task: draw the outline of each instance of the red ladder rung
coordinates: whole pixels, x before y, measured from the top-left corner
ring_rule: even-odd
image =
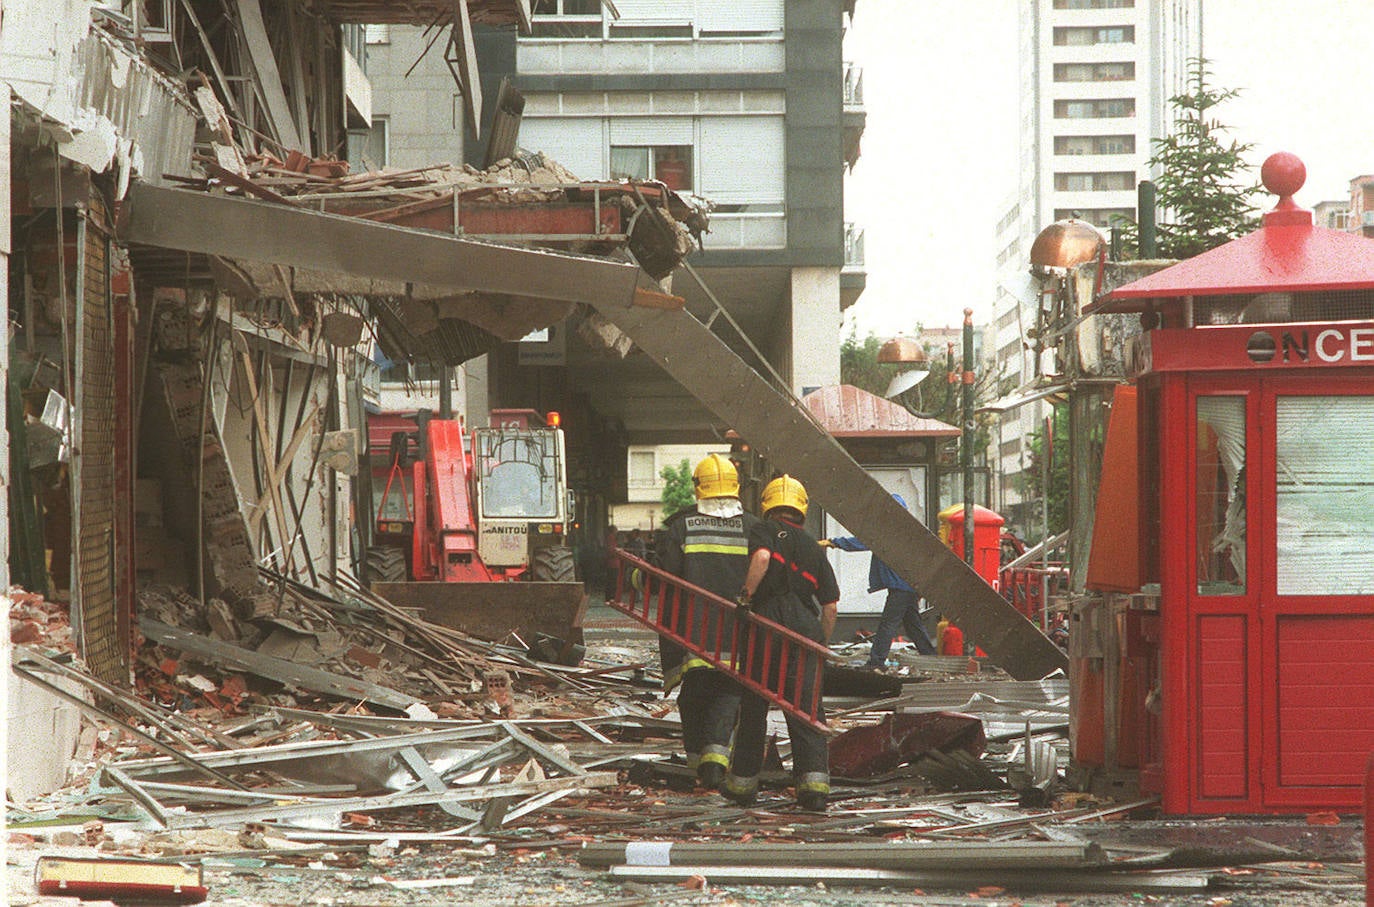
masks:
[[[645,624],[715,666],[753,692],[816,729],[828,733],[830,728],[820,719],[824,664],[830,653],[826,647],[779,624],[751,612],[740,613],[734,603],[683,580],[617,549],[616,598],[606,604]],[[728,660],[722,656],[725,623],[728,616],[734,616],[733,652]],[[640,569],[644,582],[638,594],[624,595],[629,571]],[[713,621],[716,627],[714,645],[707,638]],[[808,676],[811,681],[810,697],[804,697]]]

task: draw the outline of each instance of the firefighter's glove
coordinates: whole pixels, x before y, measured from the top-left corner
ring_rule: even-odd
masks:
[[[818,539],[818,545],[823,548],[829,548],[833,547],[833,543],[828,539]]]
[[[643,571],[638,568],[633,568],[630,573],[630,585],[637,591],[643,591],[645,584],[645,576]]]
[[[737,595],[735,599],[736,606],[738,611],[744,613],[749,613],[752,609],[752,602],[750,594],[742,590]]]

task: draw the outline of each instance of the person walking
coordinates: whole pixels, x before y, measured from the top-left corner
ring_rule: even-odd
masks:
[[[713,452],[697,464],[692,477],[696,504],[672,514],[666,521],[657,554],[661,569],[727,599],[732,599],[743,585],[748,564],[748,539],[759,518],[745,512],[739,498],[739,479],[735,465],[727,458]],[[729,746],[739,707],[741,689],[736,682],[671,640],[659,637],[665,693],[679,684],[678,700],[686,759],[702,785],[715,790],[723,781],[729,762]],[[733,625],[726,625],[718,638],[715,623],[705,615],[695,626],[687,626],[685,609],[675,630],[691,640],[710,646],[717,638],[732,640]]]
[[[801,482],[786,474],[769,482],[760,499],[765,518],[749,536],[749,568],[737,600],[739,605],[824,645],[835,627],[839,590],[832,568],[817,541],[801,527],[808,508],[808,495]],[[756,798],[766,745],[768,701],[748,690],[743,692],[731,761],[721,792],[739,805],[751,805]],[[824,735],[788,713],[786,720],[792,747],[792,767],[798,805],[807,810],[824,812],[829,798],[828,744]],[[764,677],[756,666],[754,678],[773,690],[783,687],[776,677]],[[807,671],[799,701],[810,701],[813,692],[809,687],[811,672]],[[823,707],[816,716],[824,721]],[[776,653],[770,662],[780,663]]]
[[[866,667],[880,668],[885,665],[892,644],[899,628],[903,629],[920,654],[929,655],[937,654],[935,645],[929,637],[922,618],[920,594],[880,559],[873,555],[870,564],[868,587],[870,593],[887,590],[884,608],[874,635]],[[819,545],[851,552],[869,551],[868,547],[855,536],[843,536],[822,540]],[[893,493],[892,498],[905,509],[907,505],[899,494]]]

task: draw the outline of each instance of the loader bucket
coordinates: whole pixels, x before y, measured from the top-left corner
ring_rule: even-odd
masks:
[[[371,584],[373,591],[398,607],[418,609],[425,620],[486,640],[501,642],[514,630],[526,644],[533,644],[536,633],[544,633],[579,645],[583,642],[582,629],[586,600],[583,583],[561,582],[496,582],[476,583],[399,582]]]

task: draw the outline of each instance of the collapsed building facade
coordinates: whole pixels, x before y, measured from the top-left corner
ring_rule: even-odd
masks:
[[[818,488],[853,462],[797,406],[792,371],[808,359],[824,310],[802,331],[788,317],[766,356],[707,289],[715,313],[692,314],[655,282],[671,274],[705,224],[700,211],[660,180],[581,184],[555,165],[504,167],[525,176],[519,189],[466,166],[351,174],[339,159],[349,126],[367,122],[367,97],[350,50],[363,22],[421,24],[433,28],[477,129],[481,107],[474,29],[530,27],[524,3],[393,6],[363,3],[281,6],[184,4],[163,18],[53,0],[6,19],[3,77],[14,93],[10,155],[14,236],[7,274],[15,334],[9,387],[21,444],[12,445],[14,578],[36,589],[74,590],[74,622],[93,671],[115,682],[126,673],[136,579],[178,581],[244,615],[267,608],[257,581],[260,566],[306,581],[357,571],[366,550],[371,495],[357,460],[365,451],[363,398],[375,354],[455,365],[566,320],[589,347],[611,353],[582,372],[609,373],[625,399],[644,387],[676,389],[649,407],[656,417],[674,407],[676,432],[703,434],[736,426],[781,468],[806,476],[813,457],[788,454],[801,437],[827,446]],[[621,460],[625,420],[599,417],[593,406],[607,391],[554,380],[506,381],[506,403],[567,411],[572,461]],[[788,17],[803,39],[827,16],[826,39],[838,41],[841,5],[816,3]],[[811,88],[834,94],[835,168],[841,166],[842,71]],[[582,490],[591,519],[615,480],[587,467]],[[946,581],[927,577],[932,596],[944,596],[969,579],[955,560]],[[1023,632],[988,621],[981,633],[990,652]],[[860,502],[827,501],[858,532]],[[938,574],[946,553],[932,537],[923,573]],[[1044,657],[1019,655],[1029,673],[1058,661],[1050,649]],[[553,251],[483,242],[534,237]],[[838,274],[841,224],[836,217],[833,253]],[[724,385],[723,363],[744,371]],[[735,329],[711,331],[717,313]],[[787,425],[758,410],[780,407]],[[741,354],[775,377],[763,380]],[[497,106],[492,141],[503,133]],[[1000,599],[976,594],[995,612]],[[626,358],[632,336],[642,355]]]
[[[472,64],[473,28],[529,29],[528,3],[416,4],[399,14],[388,4],[129,4],[122,12],[87,3],[51,1],[7,12],[0,65],[10,110],[4,156],[11,201],[6,275],[12,333],[6,353],[10,432],[10,579],[29,589],[72,598],[74,621],[93,672],[115,683],[127,677],[136,581],[165,582],[189,588],[244,615],[264,607],[258,565],[307,582],[359,568],[367,537],[372,490],[357,464],[366,451],[366,401],[375,395],[378,358],[458,364],[576,313],[555,269],[505,260],[495,246],[476,248],[475,277],[460,288],[429,286],[402,269],[392,281],[352,278],[349,259],[375,250],[342,246],[335,261],[313,269],[273,263],[256,243],[282,244],[249,224],[237,228],[215,203],[253,197],[279,209],[252,212],[280,228],[299,207],[372,222],[375,236],[405,233],[410,225],[473,236],[542,236],[549,247],[623,257],[631,247],[661,277],[693,246],[689,230],[703,227],[695,211],[660,184],[584,186],[555,163],[475,170],[440,165],[401,173],[350,173],[341,160],[349,128],[367,120],[367,84],[352,50],[364,21],[429,24]],[[456,75],[470,107],[481,110],[472,66]],[[205,238],[235,236],[232,254],[207,254]],[[195,200],[212,205],[199,213],[177,207]],[[138,236],[117,229],[120,211]],[[594,324],[582,333],[606,347]]]

